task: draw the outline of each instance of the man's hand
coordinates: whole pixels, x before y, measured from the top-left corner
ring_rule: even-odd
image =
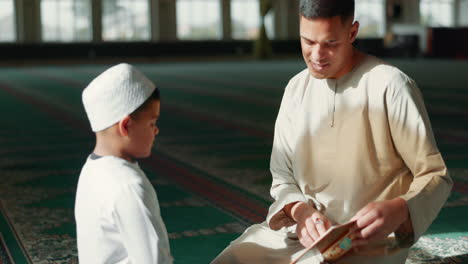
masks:
[[[355,233],[356,237],[353,241],[353,246],[361,246],[366,245],[370,242],[382,240],[388,237],[388,235],[395,231],[404,223],[409,219],[409,213],[406,201],[401,198],[394,198],[396,199],[386,201],[372,202],[360,210],[351,220],[357,220]]]
[[[288,205],[286,210],[290,209],[289,214],[292,219],[296,221],[297,225],[296,232],[298,236],[300,243],[305,247],[309,246],[331,227],[331,223],[328,218],[311,206],[303,202],[298,202],[288,207]]]

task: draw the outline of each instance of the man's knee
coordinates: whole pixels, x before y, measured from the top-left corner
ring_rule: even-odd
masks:
[[[297,240],[292,240],[287,237],[286,232],[284,235],[280,232],[269,229],[265,222],[261,224],[253,225],[242,234],[239,238],[234,241],[210,263],[213,264],[256,264],[289,263],[293,254],[302,248],[303,248]]]
[[[257,243],[249,242],[233,242],[210,263],[213,264],[243,264],[262,263],[266,263],[265,261],[273,256],[272,251],[275,251],[275,249],[269,248],[264,246]]]

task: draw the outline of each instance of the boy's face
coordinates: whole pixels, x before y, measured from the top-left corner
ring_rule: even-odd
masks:
[[[127,152],[134,158],[141,158],[148,157],[151,153],[155,137],[159,134],[159,129],[157,126],[157,121],[159,117],[160,113],[160,100],[151,100],[146,108],[139,112],[137,116],[131,120],[131,124],[128,129],[128,135],[130,140],[129,145]]]

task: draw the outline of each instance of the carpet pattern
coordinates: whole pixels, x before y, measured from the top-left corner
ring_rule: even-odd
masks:
[[[160,132],[152,157],[140,163],[154,185],[161,204],[162,215],[168,229],[171,247],[176,263],[208,263],[250,224],[263,221],[270,201],[269,190],[271,179],[268,169],[273,134],[273,127],[284,87],[289,79],[305,66],[300,60],[293,61],[210,63],[174,63],[137,65],[161,88],[162,98]],[[5,113],[0,138],[0,203],[0,231],[5,239],[4,248],[0,247],[0,260],[9,255],[14,263],[60,264],[77,262],[75,225],[73,216],[74,194],[80,169],[94,144],[81,102],[81,91],[91,79],[104,70],[109,65],[83,65],[79,66],[57,67],[0,68],[0,109]],[[454,191],[439,216],[425,235],[412,249],[408,263],[466,263],[468,251],[468,227],[463,219],[468,218],[468,130],[468,90],[466,86],[468,76],[460,73],[468,67],[466,62],[425,61],[423,70],[415,61],[391,61],[415,78],[423,92],[439,146],[455,181]]]
[[[11,256],[6,245],[6,243],[3,237],[2,233],[0,233],[0,264],[9,264],[13,263],[12,260]]]

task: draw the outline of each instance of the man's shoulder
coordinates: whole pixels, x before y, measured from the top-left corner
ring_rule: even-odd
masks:
[[[309,68],[306,68],[304,69],[295,75],[290,79],[289,84],[304,81],[310,78],[310,73],[308,69]]]
[[[301,90],[305,89],[306,86],[309,81],[311,76],[309,71],[306,67],[305,69],[301,71],[292,77],[289,81],[285,89],[287,90],[289,94],[293,94],[300,91]]]
[[[391,84],[402,84],[412,80],[407,74],[397,67],[381,59],[371,56],[367,56],[366,61],[366,65],[364,71],[364,75],[367,75],[367,78],[378,81],[383,87],[387,86]]]

